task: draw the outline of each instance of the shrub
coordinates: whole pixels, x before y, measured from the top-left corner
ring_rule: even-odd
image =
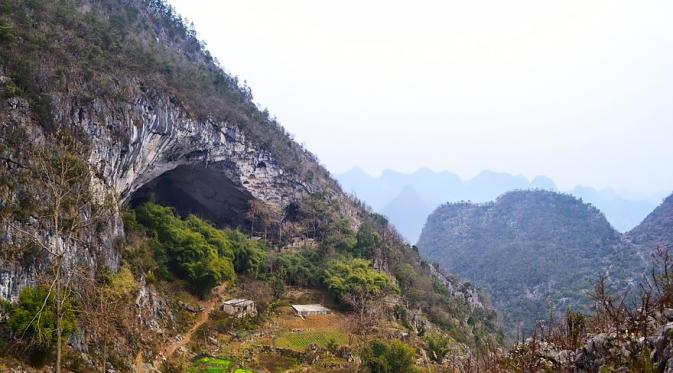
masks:
[[[297,252],[290,251],[282,253],[276,257],[274,264],[274,272],[285,280],[288,284],[302,286],[316,286],[320,284],[322,272],[320,265],[320,259],[317,253],[309,250],[305,250]]]
[[[425,338],[428,345],[428,350],[430,353],[430,358],[435,362],[441,364],[444,358],[450,350],[450,347],[453,341],[448,337],[439,332],[434,332],[428,334]]]
[[[321,247],[324,252],[330,254],[335,252],[337,253],[351,251],[356,243],[355,233],[352,231],[348,220],[341,218],[326,225],[325,233],[321,243]]]
[[[380,251],[381,241],[379,234],[375,231],[373,225],[366,223],[361,225],[357,232],[356,243],[354,250],[355,255],[364,258],[373,259],[378,253]]]
[[[223,234],[218,233],[201,220],[195,217],[189,217],[185,222],[174,215],[171,209],[150,202],[136,208],[136,220],[145,227],[155,240],[149,242],[154,247],[155,255],[160,263],[164,262],[173,273],[179,277],[187,280],[196,292],[202,295],[220,282],[235,279],[234,267],[231,260],[232,252],[230,244]]]
[[[416,280],[417,276],[415,268],[410,265],[406,263],[401,263],[395,270],[395,275],[401,287],[405,289],[412,288]]]
[[[413,360],[416,351],[410,346],[398,340],[393,340],[389,342],[378,340],[374,340],[366,350],[362,353],[363,361],[371,373],[407,373],[415,371]]]
[[[189,215],[185,221],[186,227],[202,235],[207,242],[212,246],[216,248],[219,255],[234,260],[234,249],[230,237],[228,237],[225,231],[216,228],[194,215]]]
[[[244,272],[256,278],[260,278],[265,274],[269,272],[270,265],[268,255],[261,242],[247,238],[244,234],[237,230],[230,230],[227,236],[232,243],[234,256],[234,267],[237,272]]]
[[[400,291],[389,275],[375,270],[371,266],[368,260],[356,258],[357,259],[339,260],[333,260],[327,263],[327,267],[324,272],[324,281],[329,291],[342,300],[350,294],[365,294],[378,295],[386,293],[396,293]]]
[[[139,286],[128,266],[123,265],[117,273],[107,275],[105,279],[106,281],[105,292],[106,290],[112,299],[119,300],[126,298],[134,293],[138,290]]]
[[[34,288],[26,288],[21,291],[18,302],[13,305],[6,305],[9,330],[14,337],[20,340],[30,341],[44,351],[49,350],[56,341],[57,335],[56,331],[57,321],[56,298],[54,292],[45,286],[39,286]],[[75,330],[76,316],[74,312],[72,299],[66,296],[63,306],[63,316],[62,320],[63,336],[66,337]]]

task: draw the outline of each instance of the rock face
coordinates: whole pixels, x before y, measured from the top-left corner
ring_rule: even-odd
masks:
[[[269,152],[249,142],[236,124],[231,123],[194,120],[182,109],[165,96],[154,99],[139,96],[133,105],[123,105],[115,110],[109,110],[109,103],[94,102],[87,107],[77,106],[66,103],[62,107],[64,113],[75,113],[67,120],[85,129],[93,143],[89,161],[97,167],[97,173],[102,176],[102,181],[124,199],[130,198],[138,189],[162,175],[180,167],[184,170],[197,169],[213,171],[211,176],[206,173],[199,174],[204,178],[222,176],[222,180],[229,180],[232,187],[264,201],[280,205],[315,187],[300,184],[296,175],[286,174]]]
[[[662,317],[659,321],[652,317],[646,332],[647,337],[627,330],[604,332],[589,335],[578,349],[564,349],[549,341],[535,341],[530,338],[523,343],[518,344],[506,355],[505,359],[522,362],[521,356],[528,356],[526,363],[528,368],[535,367],[530,371],[549,371],[586,373],[595,372],[657,372],[668,373],[673,372],[673,320]],[[673,311],[668,309],[663,312],[669,312]]]
[[[282,207],[309,193],[320,191],[336,193],[315,184],[302,183],[302,179],[290,172],[286,172],[269,152],[250,142],[234,123],[194,120],[179,106],[166,97],[150,97],[139,95],[132,104],[95,100],[89,104],[79,105],[69,96],[57,96],[54,116],[62,123],[80,128],[88,137],[83,140],[90,144],[89,162],[94,168],[91,189],[102,197],[108,194],[115,195],[119,202],[139,201],[154,192],[159,202],[171,203],[179,200],[183,205],[175,204],[179,211],[196,212],[220,225],[240,226],[243,213],[248,209],[248,201],[253,198]],[[0,263],[0,296],[11,299],[16,297],[20,288],[30,283],[36,268],[30,266],[20,266],[13,262]],[[112,247],[112,241],[124,232],[118,215],[112,218],[103,241],[106,248],[99,258],[113,268],[118,265],[119,255]],[[35,137],[39,142],[42,137],[30,121],[27,103],[19,101],[4,115],[14,119],[12,124],[25,125],[28,130],[36,132]]]
[[[340,200],[344,215],[357,225],[358,210],[310,153],[291,140],[278,123],[256,107],[249,89],[225,72],[170,7],[162,1],[116,0],[105,2],[82,0],[30,3],[12,0],[6,4],[0,26],[0,196],[0,297],[13,299],[21,288],[35,282],[35,276],[46,268],[39,255],[32,253],[19,258],[7,248],[20,245],[21,230],[50,239],[60,239],[42,226],[29,205],[46,206],[44,194],[25,177],[35,166],[37,152],[65,132],[84,150],[76,152],[89,164],[92,204],[111,198],[117,211],[105,222],[85,233],[97,243],[83,246],[75,240],[64,243],[69,261],[83,261],[88,268],[101,265],[117,269],[121,249],[115,246],[124,233],[120,210],[126,204],[137,203],[154,194],[159,202],[175,205],[180,213],[195,212],[219,225],[239,226],[251,198],[282,208],[310,193],[320,192],[325,198]]]
[[[644,270],[643,263],[634,246],[625,241],[619,232],[615,231],[597,209],[568,195],[545,191],[518,191],[505,194],[492,203],[482,204],[460,203],[443,205],[432,213],[425,225],[418,244],[420,252],[446,269],[485,287],[492,294],[495,305],[500,308],[510,328],[524,327],[527,331],[539,320],[549,317],[549,307],[584,309],[589,301],[583,291],[591,290],[599,274],[607,273],[616,286],[625,287]]]

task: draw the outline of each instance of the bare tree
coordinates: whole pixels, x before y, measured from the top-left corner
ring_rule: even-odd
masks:
[[[370,330],[373,325],[375,324],[382,314],[383,300],[386,295],[382,292],[375,292],[359,289],[344,294],[342,297],[345,303],[351,306],[357,316],[358,325],[357,326],[357,330],[364,331]]]
[[[280,224],[281,218],[281,211],[276,207],[265,203],[256,199],[252,199],[249,203],[249,209],[246,214],[246,218],[250,223],[250,233],[254,235],[255,225],[259,227],[260,231],[263,235],[264,239],[268,239],[268,231],[276,224]]]
[[[25,228],[18,224],[10,223],[10,227],[17,231],[48,256],[48,263],[50,267],[49,293],[42,307],[32,320],[38,320],[45,308],[49,298],[53,295],[56,315],[56,372],[60,373],[62,363],[63,317],[68,310],[65,308],[73,291],[73,278],[76,271],[65,271],[69,249],[73,247],[90,247],[90,235],[85,234],[86,230],[110,214],[111,198],[107,197],[97,203],[91,189],[92,170],[87,162],[83,160],[86,149],[72,136],[59,134],[53,144],[45,144],[34,152],[33,163],[28,172],[34,190],[41,194],[40,199],[41,204],[37,209],[37,228]],[[78,260],[72,257],[71,261]]]

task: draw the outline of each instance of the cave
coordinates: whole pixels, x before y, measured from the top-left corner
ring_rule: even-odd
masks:
[[[153,198],[156,203],[174,208],[177,214],[184,217],[192,213],[220,227],[229,227],[233,228],[246,226],[246,213],[249,208],[249,203],[253,196],[247,191],[238,187],[220,170],[215,167],[210,167],[191,165],[182,165],[161,175],[149,182],[133,193],[129,200],[129,206],[135,207]]]

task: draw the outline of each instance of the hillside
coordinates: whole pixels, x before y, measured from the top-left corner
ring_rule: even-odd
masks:
[[[440,369],[448,367],[447,353],[452,352],[454,366],[474,352],[501,342],[496,316],[483,295],[472,286],[431,267],[383,218],[343,192],[313,155],[289,138],[280,124],[254,104],[251,90],[222,69],[179,15],[161,0],[30,0],[11,0],[0,3],[0,185],[0,312],[9,322],[1,324],[0,369],[40,370],[45,366],[84,372],[103,370],[185,371],[192,362],[210,364],[211,353],[214,363],[263,372],[278,370],[278,362],[307,371],[354,371],[360,363],[373,369],[389,363],[387,350],[398,352],[409,371],[417,362]],[[320,322],[297,327],[289,302],[322,302],[333,308],[341,326],[327,331]],[[257,303],[258,316],[237,320],[217,310],[221,298],[246,297]],[[326,341],[315,336],[326,332],[335,337]]]
[[[484,204],[456,203],[442,205],[429,216],[418,243],[421,253],[447,270],[474,281],[486,288],[493,297],[494,303],[504,316],[506,325],[512,330],[522,327],[524,331],[530,331],[537,321],[547,319],[550,309],[566,309],[587,310],[588,299],[584,293],[590,289],[601,274],[607,274],[616,287],[625,288],[643,272],[643,263],[634,247],[625,242],[620,233],[614,230],[601,212],[594,207],[571,196],[547,191],[517,191],[504,194],[493,202]]]
[[[673,248],[673,195],[670,195],[636,227],[625,235],[628,240],[646,252],[650,248],[660,246],[664,246],[669,248]]]

